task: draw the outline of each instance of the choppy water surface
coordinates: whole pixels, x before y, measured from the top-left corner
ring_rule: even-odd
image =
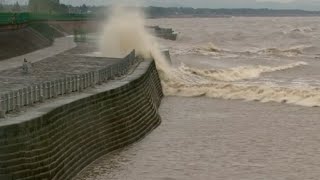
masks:
[[[320,158],[318,150],[320,146],[320,111],[319,107],[320,103],[320,18],[298,18],[238,18],[186,19],[161,19],[149,20],[148,24],[158,25],[172,28],[179,32],[179,39],[175,41],[159,40],[162,46],[170,49],[178,78],[174,81],[163,84],[167,95],[178,96],[191,96],[190,98],[168,96],[164,100],[160,110],[164,123],[144,140],[125,149],[104,157],[88,168],[75,179],[218,179],[317,179],[320,175]],[[192,96],[206,96],[201,98]]]

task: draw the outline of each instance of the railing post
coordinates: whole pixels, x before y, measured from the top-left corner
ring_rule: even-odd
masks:
[[[77,75],[73,77],[74,83],[73,92],[77,92],[78,90],[79,79],[78,75]]]
[[[45,84],[41,84],[40,86],[39,84],[39,100],[40,102],[44,102],[45,96]]]
[[[107,81],[106,76],[107,72],[105,68],[103,69],[101,69],[101,82],[104,83]]]
[[[61,88],[60,80],[57,80],[55,81],[56,85],[56,97],[60,95],[61,95],[61,90],[60,92]]]
[[[94,84],[96,85],[100,83],[99,81],[100,71],[98,70],[94,72]]]
[[[46,99],[47,95],[47,88],[46,90],[47,84],[45,83],[43,83],[42,86],[41,90],[42,88],[42,93],[43,97],[42,95],[43,99],[42,97],[42,102]]]
[[[46,83],[47,99],[50,99],[51,97],[51,83],[49,82]]]
[[[77,75],[77,91],[80,92],[81,90],[81,76],[79,75]]]
[[[62,80],[63,87],[62,92],[64,94],[62,95],[67,94],[67,77]]]
[[[101,85],[101,82],[102,70],[98,70],[97,83],[99,85]]]
[[[53,91],[53,98],[56,98],[58,93],[57,88],[58,90],[57,85],[57,81],[55,80],[56,81],[52,81],[53,87],[52,85],[53,89],[52,87]]]
[[[78,90],[80,93],[83,89],[82,90],[83,84],[83,79],[82,75],[79,75],[79,84],[78,88],[79,86]]]
[[[66,79],[66,94],[69,94],[71,91],[71,79],[72,78],[68,77]]]
[[[109,66],[107,69],[107,75],[106,73],[107,77],[105,77],[109,80],[111,80],[112,76],[112,67]]]
[[[20,107],[21,106],[20,101],[20,92],[19,91],[15,91],[16,101],[15,103],[15,107],[16,111],[20,111],[21,110]]]
[[[37,88],[36,87],[38,86],[34,85],[32,86],[31,87],[32,92],[31,90],[32,94],[31,92],[32,96],[32,102],[33,104],[37,102],[37,94],[36,90]]]
[[[40,102],[39,101],[39,89],[38,85],[33,86],[34,88],[34,103]]]
[[[23,102],[22,106],[26,106],[27,104],[27,95],[26,88],[23,88],[22,91],[22,96]]]
[[[71,90],[70,88],[71,91],[69,92],[75,92],[76,86],[76,76],[72,76],[71,79]]]
[[[96,78],[95,74],[96,76],[96,71],[92,71],[90,74],[90,83],[91,87],[94,87],[96,83]]]
[[[23,105],[23,100],[24,102],[23,95],[23,89],[19,89],[18,92],[19,90],[19,98],[20,100],[19,104],[20,102],[20,107],[24,106]]]
[[[4,98],[2,94],[0,97],[0,118],[5,118],[5,113],[4,102]]]
[[[70,87],[69,85],[70,90],[69,88],[70,92],[69,90],[70,93],[73,92],[74,83],[73,80],[74,82],[74,77],[71,76],[69,80],[70,80]]]
[[[27,89],[28,91],[28,96],[29,102],[28,103],[29,105],[33,104],[33,100],[32,91],[32,87],[29,86]]]
[[[37,97],[38,97],[37,101],[40,102],[41,102],[41,96],[43,96],[42,91],[41,92],[42,87],[41,84],[39,84],[37,85],[38,93]]]
[[[65,93],[65,79],[61,79],[59,80],[60,88],[60,95],[64,95]]]
[[[60,95],[61,95],[61,90],[60,92],[61,89],[60,80],[57,80],[55,81],[56,85],[56,97]]]
[[[114,73],[116,79],[119,75],[118,76],[119,68],[119,64],[115,64],[114,68],[115,66],[114,71],[115,69]]]
[[[8,94],[9,95],[8,98],[8,105],[9,103],[8,107],[8,111],[13,111],[14,109],[14,102],[13,104],[14,100],[13,93],[11,90]]]
[[[83,89],[86,89],[88,86],[88,73],[86,73],[83,75],[84,81],[83,79],[84,84]]]
[[[113,65],[111,65],[110,68],[110,80],[114,80],[115,78],[115,72],[114,74],[115,70],[115,66]]]
[[[56,80],[58,81],[59,92],[58,90],[58,97],[60,95],[64,95],[63,90],[64,90],[63,85],[64,87],[64,83],[63,79]]]
[[[28,97],[27,88],[23,88],[24,104],[24,106],[28,105]]]

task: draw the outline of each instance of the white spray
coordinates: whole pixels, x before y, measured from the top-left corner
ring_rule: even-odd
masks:
[[[116,6],[112,8],[109,20],[105,24],[102,34],[102,38],[100,44],[100,50],[102,55],[110,57],[123,57],[129,53],[134,49],[137,54],[147,58],[153,57],[156,61],[158,70],[165,71],[169,72],[170,67],[159,49],[159,47],[155,39],[145,28],[145,19],[143,13],[137,8],[128,8],[121,6]]]

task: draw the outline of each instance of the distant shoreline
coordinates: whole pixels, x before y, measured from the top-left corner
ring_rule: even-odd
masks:
[[[158,7],[149,7],[145,9],[150,18],[203,18],[201,17],[208,18],[219,18],[242,17],[320,17],[320,11],[315,11],[295,10],[285,9],[281,10],[273,9],[245,9],[247,8],[241,9],[212,9],[198,8],[200,9],[194,8],[182,8],[174,7],[170,8]]]
[[[312,17],[320,17],[320,15],[267,15],[263,16],[259,15],[252,15],[248,16],[244,15],[239,15],[237,16],[171,16],[155,17],[148,17],[148,19],[162,19],[166,18],[170,19],[179,18],[183,19],[188,18],[227,18],[244,17],[250,18],[257,17],[280,17],[278,18],[284,17],[282,18],[289,17],[307,17],[305,18]]]

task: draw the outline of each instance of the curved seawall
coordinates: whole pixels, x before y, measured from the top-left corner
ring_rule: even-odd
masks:
[[[163,95],[159,78],[153,61],[144,61],[138,66],[134,72],[123,79],[109,82],[106,84],[91,90],[72,97],[62,98],[28,111],[24,114],[16,117],[12,117],[0,123],[0,180],[13,179],[51,179],[66,180],[70,179],[79,172],[86,166],[101,156],[139,140],[159,125],[161,120],[157,110],[160,104]]]

